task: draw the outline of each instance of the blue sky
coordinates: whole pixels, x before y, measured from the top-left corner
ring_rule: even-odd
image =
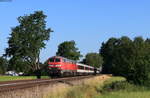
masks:
[[[60,43],[64,41],[75,40],[77,46],[83,55],[89,52],[98,52],[102,42],[107,40],[111,37],[116,37],[127,36],[133,39],[134,37],[139,36],[146,38],[150,37],[150,0],[12,0],[12,2],[0,2],[0,57],[4,53],[4,49],[8,47],[7,43],[9,35],[11,32],[11,28],[18,25],[17,17],[32,13],[38,10],[43,10],[47,16],[47,27],[53,28],[54,32],[51,35],[51,37],[47,44],[46,48],[41,51],[40,59],[43,62],[51,56],[55,55],[56,51],[57,51],[57,47]]]

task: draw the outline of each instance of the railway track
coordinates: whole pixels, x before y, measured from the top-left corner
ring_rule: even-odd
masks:
[[[73,85],[68,83],[70,82],[68,81],[71,81],[83,79],[93,77],[93,75],[89,75],[91,76],[85,76],[71,77],[62,78],[50,79],[42,79],[28,80],[24,80],[12,81],[0,82],[0,92],[12,91],[16,90],[21,89],[29,88],[42,85],[46,85],[53,84],[61,82],[62,83],[66,83],[70,85]]]

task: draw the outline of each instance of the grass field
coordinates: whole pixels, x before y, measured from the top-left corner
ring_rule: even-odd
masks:
[[[36,79],[36,76],[0,76],[0,81],[8,81],[17,80],[21,80],[32,79]],[[43,76],[40,78],[50,78],[47,76]]]

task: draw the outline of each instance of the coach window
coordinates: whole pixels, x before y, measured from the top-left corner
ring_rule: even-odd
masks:
[[[85,67],[85,70],[89,70],[89,68],[87,67]]]
[[[63,62],[66,62],[66,59],[63,59]]]
[[[66,59],[66,62],[69,63],[69,61],[70,60]]]
[[[84,69],[84,66],[80,66],[78,65],[79,70],[80,69]]]
[[[73,60],[72,63],[73,64],[74,64]]]
[[[56,58],[55,61],[56,62],[60,62],[60,58]]]

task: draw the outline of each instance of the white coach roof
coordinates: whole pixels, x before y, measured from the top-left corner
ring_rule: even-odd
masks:
[[[79,63],[75,63],[78,65],[90,68],[94,68],[94,67],[87,65]]]

